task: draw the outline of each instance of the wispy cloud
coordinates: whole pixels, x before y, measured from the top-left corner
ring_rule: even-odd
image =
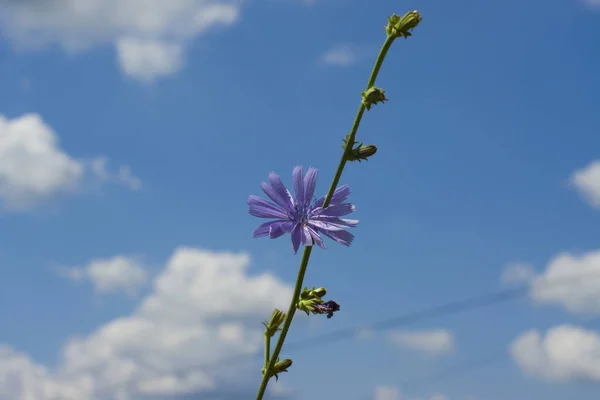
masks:
[[[448,330],[442,329],[432,329],[434,330],[414,331],[394,331],[389,333],[388,340],[393,344],[399,347],[406,348],[432,355],[440,355],[450,353],[454,348],[454,336]]]
[[[358,62],[359,56],[357,49],[349,45],[338,45],[328,50],[322,55],[320,59],[322,63],[326,65],[339,66],[348,66]]]
[[[501,283],[505,285],[510,285],[528,283],[534,278],[536,274],[534,268],[530,265],[526,263],[520,262],[513,262],[506,265],[501,276]]]

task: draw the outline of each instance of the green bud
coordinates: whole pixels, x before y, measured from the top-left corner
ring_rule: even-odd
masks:
[[[388,18],[388,24],[385,28],[388,36],[392,36],[396,38],[401,37],[408,38],[406,37],[412,36],[411,31],[421,22],[422,18],[417,10],[406,13],[403,17],[400,17],[395,14]]]
[[[274,309],[270,322],[262,322],[265,327],[265,335],[269,337],[273,337],[278,331],[280,326],[284,321],[287,315],[278,309]]]
[[[321,298],[327,294],[325,293],[327,293],[325,288],[321,287],[317,289],[313,288],[309,293],[312,297]]]
[[[310,312],[314,312],[315,310],[315,306],[319,304],[323,303],[323,300],[319,298],[316,298],[312,299],[303,299],[298,301],[297,305],[297,309],[303,311],[308,315],[310,315]]]
[[[363,145],[362,143],[356,148],[352,149],[350,153],[347,157],[348,161],[357,161],[361,162],[361,160],[366,160],[377,152],[377,147],[374,145]]]
[[[377,88],[373,86],[366,91],[361,93],[363,98],[362,102],[369,111],[371,106],[379,103],[383,103],[388,100],[385,96],[385,92],[383,89]]]
[[[288,372],[287,370],[292,364],[293,363],[291,359],[285,359],[281,361],[279,361],[274,365],[274,369],[271,375],[275,377],[276,381],[278,381],[278,374],[282,372]]]
[[[303,290],[300,295],[300,300],[309,299],[319,299],[324,296],[326,295],[326,289],[322,287],[318,288],[317,288],[313,286],[310,290],[306,286]]]
[[[392,14],[392,16],[388,17],[388,22],[387,26],[385,26],[386,33],[390,36],[395,36],[396,33],[395,26],[399,23],[401,18],[397,15],[396,14]]]

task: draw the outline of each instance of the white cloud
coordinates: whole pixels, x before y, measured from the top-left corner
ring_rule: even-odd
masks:
[[[395,345],[401,347],[423,352],[432,355],[441,355],[451,352],[454,348],[454,337],[450,331],[441,329],[434,329],[436,330],[418,331],[414,331],[410,332],[406,331],[394,331],[389,333],[388,340]]]
[[[113,174],[108,171],[108,167],[109,161],[107,157],[98,157],[90,161],[90,167],[93,175],[101,181],[117,183],[125,185],[133,190],[137,190],[141,188],[142,184],[141,180],[133,175],[129,166],[125,165],[120,166],[116,174]]]
[[[446,395],[439,393],[435,393],[437,394],[433,394],[429,399],[430,400],[448,400],[448,397]]]
[[[267,388],[268,393],[274,397],[281,397],[286,398],[293,395],[295,391],[285,386],[281,380],[277,381],[278,380],[274,380],[269,382],[268,390]]]
[[[118,40],[117,45],[117,52],[120,66],[122,71],[128,76],[138,79],[147,83],[151,82],[158,78],[175,74],[181,69],[184,61],[183,47],[181,43],[169,43],[152,40],[143,40],[132,38],[123,38]]]
[[[340,45],[330,49],[321,56],[321,60],[325,65],[348,66],[354,63],[358,60],[358,56],[355,49],[347,45]]]
[[[547,380],[563,382],[569,381],[586,380],[600,382],[600,334],[571,325],[560,325],[549,330],[544,337],[536,330],[531,330],[523,333],[510,344],[510,353],[514,361],[524,373]]]
[[[217,253],[191,248],[178,248],[168,260],[164,270],[154,279],[153,290],[130,315],[117,318],[101,326],[86,337],[73,338],[66,343],[57,367],[53,369],[43,367],[10,349],[0,352],[0,395],[13,400],[56,400],[56,396],[66,400],[107,400],[132,399],[125,394],[161,395],[170,397],[179,394],[214,390],[229,379],[234,383],[248,373],[239,373],[236,363],[207,368],[193,367],[243,353],[257,353],[263,342],[259,321],[270,315],[274,307],[284,307],[292,293],[292,288],[268,273],[248,275],[249,258],[246,254]]]
[[[400,400],[404,399],[411,400],[420,400],[416,398],[403,396],[401,392],[397,387],[391,386],[386,386],[382,385],[376,387],[374,393],[373,400]],[[436,393],[425,398],[428,400],[448,400],[448,397],[445,395],[440,393]]]
[[[375,388],[373,400],[401,400],[401,394],[399,389],[395,387],[391,386],[378,386]]]
[[[87,163],[74,158],[61,149],[58,137],[51,127],[44,122],[40,115],[33,113],[29,113],[13,119],[9,119],[0,114],[0,206],[5,209],[15,211],[22,211],[33,207],[44,201],[63,193],[72,192],[80,186],[88,168]],[[139,187],[141,183],[138,178],[133,177],[128,167],[122,166],[120,172],[114,180],[125,182],[130,188]],[[102,179],[110,176],[106,170],[93,165],[98,162],[92,161],[91,173]],[[99,157],[100,163],[105,166],[107,161],[106,157]]]
[[[355,338],[358,340],[366,340],[371,339],[375,337],[375,332],[370,328],[358,328],[355,334]]]
[[[585,167],[574,172],[570,178],[570,182],[577,190],[584,199],[594,208],[600,208],[600,160],[597,160],[590,163]]]
[[[600,0],[583,0],[585,3],[592,7],[596,7],[600,6]]]
[[[65,276],[73,280],[78,281],[88,280],[94,285],[95,289],[98,293],[122,292],[131,295],[137,294],[140,288],[147,282],[148,276],[148,272],[139,262],[137,258],[125,256],[117,256],[107,259],[98,259],[90,261],[86,266],[70,268],[60,272]]]
[[[501,282],[507,285],[527,283],[531,281],[535,276],[535,271],[531,265],[524,263],[518,262],[508,264],[506,267],[505,267],[501,276]]]
[[[5,208],[12,209],[26,209],[45,199],[62,192],[73,190],[84,173],[81,163],[73,159],[60,148],[57,137],[48,125],[43,122],[38,114],[26,114],[11,121],[0,114],[0,201]]]
[[[600,251],[594,251],[579,255],[565,252],[560,254],[550,261],[545,271],[533,279],[531,284],[530,295],[535,302],[539,303],[559,305],[571,312],[600,313]]]
[[[121,65],[127,75],[146,81],[177,72],[183,60],[182,45],[204,34],[214,28],[231,26],[239,19],[240,1],[210,0],[50,0],[46,1],[26,0],[4,0],[0,13],[0,30],[18,46],[28,48],[59,44],[69,52],[83,51],[98,45],[111,44],[116,47]],[[160,60],[161,56],[175,58]]]

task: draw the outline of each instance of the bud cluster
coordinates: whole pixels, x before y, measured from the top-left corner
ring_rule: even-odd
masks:
[[[304,311],[307,315],[311,314],[322,314],[327,315],[327,318],[331,318],[335,312],[339,311],[340,307],[336,302],[331,300],[326,302],[321,298],[326,295],[326,288],[321,288],[315,289],[315,287],[309,290],[307,287],[305,287],[297,304],[297,309]]]
[[[401,37],[407,38],[413,35],[410,31],[411,31],[420,23],[422,19],[418,11],[417,10],[406,13],[402,18],[395,14],[388,18],[388,24],[385,28],[388,36],[396,38]]]

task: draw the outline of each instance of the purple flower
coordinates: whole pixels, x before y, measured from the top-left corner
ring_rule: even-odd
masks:
[[[324,303],[318,304],[314,306],[314,308],[316,310],[312,311],[316,314],[326,314],[328,319],[332,317],[334,313],[340,310],[340,306],[335,301],[331,300]]]
[[[261,224],[253,233],[254,238],[269,236],[272,240],[290,232],[293,250],[296,254],[301,243],[306,246],[311,246],[315,243],[321,247],[325,248],[321,234],[326,236],[344,245],[349,246],[355,237],[344,229],[358,225],[358,220],[354,220],[339,218],[356,210],[355,206],[349,203],[344,203],[350,193],[350,186],[344,185],[337,188],[328,207],[322,208],[325,197],[313,200],[318,170],[310,167],[304,177],[302,166],[296,166],[293,171],[292,177],[296,195],[295,199],[282,183],[278,175],[273,172],[269,173],[269,184],[261,182],[261,189],[273,202],[268,201],[254,195],[250,195],[247,202],[249,206],[249,214],[261,218],[275,218],[276,220]]]

